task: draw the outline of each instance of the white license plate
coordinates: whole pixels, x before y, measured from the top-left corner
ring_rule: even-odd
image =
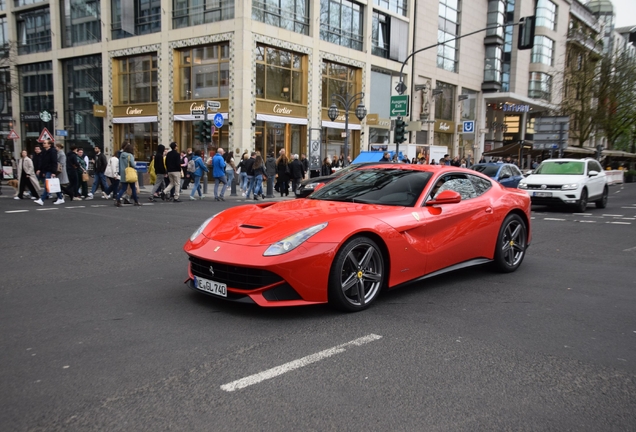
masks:
[[[194,283],[195,287],[201,290],[217,295],[224,297],[227,297],[227,288],[226,284],[221,283],[214,281],[194,276]]]
[[[537,197],[552,197],[552,193],[550,192],[534,192],[534,196]]]

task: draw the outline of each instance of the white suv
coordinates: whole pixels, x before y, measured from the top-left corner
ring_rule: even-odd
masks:
[[[595,159],[549,159],[542,162],[540,166],[531,174],[520,181],[518,188],[527,192],[533,204],[542,205],[555,205],[564,204],[573,206],[579,212],[584,212],[589,201],[593,201],[597,208],[605,208],[608,200],[608,190],[607,179],[601,166]]]

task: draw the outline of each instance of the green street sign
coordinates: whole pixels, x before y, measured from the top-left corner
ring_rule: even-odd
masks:
[[[391,96],[390,116],[409,116],[409,95],[399,95],[397,96]]]

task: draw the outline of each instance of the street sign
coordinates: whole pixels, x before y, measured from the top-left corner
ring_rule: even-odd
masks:
[[[475,127],[475,122],[473,121],[464,121],[463,124],[463,133],[474,133],[475,130],[474,125]]]
[[[54,141],[53,137],[46,127],[41,132],[37,141],[42,143],[43,142],[47,140]]]
[[[218,113],[214,115],[214,124],[217,128],[221,128],[223,126],[224,122],[223,115],[219,113]]]
[[[56,136],[61,136],[66,137],[68,136],[68,132],[65,130],[56,130],[55,133]]]
[[[191,115],[196,116],[204,116],[205,112],[204,110],[191,110]]]
[[[390,116],[409,116],[409,95],[400,95],[398,96],[391,96]]]
[[[11,140],[15,140],[20,138],[19,137],[15,131],[16,130],[11,130],[7,137],[7,139]]]
[[[206,107],[211,110],[216,111],[221,108],[221,103],[217,101],[206,101]]]

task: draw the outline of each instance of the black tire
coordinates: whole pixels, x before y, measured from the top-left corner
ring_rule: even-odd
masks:
[[[354,312],[366,309],[378,296],[384,285],[386,277],[384,271],[384,258],[381,250],[374,241],[366,237],[355,237],[346,242],[335,256],[330,273],[328,294],[330,304],[340,310]]]
[[[500,229],[496,246],[494,261],[495,268],[499,271],[505,273],[514,272],[521,264],[523,260],[527,246],[527,226],[523,219],[517,214],[510,214],[505,219]]]
[[[587,189],[584,188],[581,193],[580,199],[579,200],[575,206],[575,210],[580,213],[582,213],[586,210],[588,202],[588,196]]]
[[[595,204],[596,208],[603,209],[607,207],[608,197],[609,193],[607,185],[606,187],[605,185],[602,197],[599,200],[595,201]]]

